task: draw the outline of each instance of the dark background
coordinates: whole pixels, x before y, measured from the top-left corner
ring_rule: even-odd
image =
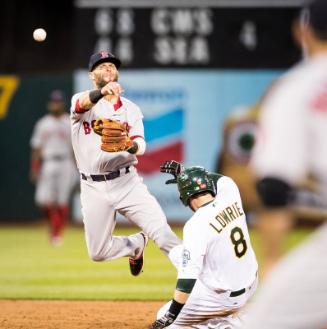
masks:
[[[285,6],[281,7],[259,7],[241,7],[236,8],[220,7],[208,8],[212,14],[211,19],[214,25],[212,32],[205,37],[208,42],[210,54],[210,61],[206,63],[177,63],[173,61],[161,64],[154,59],[156,35],[151,26],[151,18],[155,8],[129,8],[133,15],[134,32],[127,36],[132,44],[133,58],[129,63],[125,63],[125,67],[134,68],[168,67],[195,68],[287,68],[299,58],[299,52],[291,36],[290,27],[298,8]],[[95,49],[96,40],[100,37],[95,28],[95,16],[98,9],[92,8],[77,8],[72,0],[38,1],[1,0],[0,20],[1,24],[0,37],[1,50],[0,55],[0,73],[31,74],[42,72],[64,72],[71,71],[77,68],[85,68],[90,55]],[[257,41],[257,47],[251,50],[247,49],[239,40],[239,36],[242,25],[247,21],[251,21],[256,25]],[[113,24],[112,30],[101,37],[109,37],[112,42],[112,46],[114,50],[120,38],[127,37],[117,31],[118,20],[120,8],[114,7],[106,9],[110,11]],[[189,34],[179,35],[172,31],[165,36],[172,39],[182,36],[186,41],[188,47],[192,48],[192,38],[197,35],[196,27],[193,32]],[[43,27],[47,32],[47,38],[45,42],[35,42],[32,37],[33,29]],[[177,8],[165,8],[173,13]],[[199,8],[187,8],[195,13]]]
[[[0,43],[1,47],[0,58],[0,73],[31,74],[41,72],[53,72],[68,71],[72,69],[74,65],[72,56],[73,42],[72,30],[74,17],[73,1],[69,0],[42,1],[38,0],[33,1],[1,0],[0,9]],[[48,37],[45,42],[35,42],[32,37],[33,30],[39,27],[43,27],[48,32]]]

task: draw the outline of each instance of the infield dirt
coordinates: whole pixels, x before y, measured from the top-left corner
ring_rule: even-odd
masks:
[[[0,328],[5,329],[89,329],[146,329],[155,318],[157,310],[162,306],[164,302],[156,302],[138,301],[136,302],[120,301],[30,301],[26,300],[22,301],[2,300],[0,303]]]

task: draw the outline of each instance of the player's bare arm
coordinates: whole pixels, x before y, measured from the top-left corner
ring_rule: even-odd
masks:
[[[175,300],[181,304],[185,304],[187,300],[188,299],[190,294],[176,289],[174,293],[174,300]]]
[[[78,100],[80,108],[84,110],[88,110],[92,108],[98,101],[104,97],[113,104],[117,103],[119,97],[123,90],[122,86],[117,82],[112,81],[108,83],[103,87],[99,89],[96,89],[82,93]]]

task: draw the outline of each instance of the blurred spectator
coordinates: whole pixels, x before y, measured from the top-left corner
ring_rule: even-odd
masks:
[[[76,167],[73,159],[69,113],[66,112],[66,101],[63,92],[59,90],[55,90],[51,92],[47,105],[48,113],[36,122],[30,143],[31,147],[31,158],[30,177],[32,181],[36,183],[36,187],[35,200],[37,204],[44,212],[49,221],[50,227],[50,240],[53,245],[60,245],[62,242],[62,233],[65,221],[69,212],[69,201],[72,189],[76,182],[77,174]]]
[[[263,203],[266,207],[260,220],[264,221],[272,238],[290,225],[292,217],[289,207],[296,197],[293,187],[310,175],[316,178],[322,198],[327,200],[327,94],[327,0],[315,0],[302,10],[300,18],[294,26],[294,34],[307,56],[304,61],[288,72],[279,82],[263,104],[259,125],[260,129],[253,155],[252,164],[258,179],[257,188]],[[327,259],[325,254],[327,249],[327,225],[325,224],[310,239],[295,250],[273,268],[262,287],[253,305],[249,308],[248,319],[243,328],[248,329],[303,329],[321,329],[327,327]]]

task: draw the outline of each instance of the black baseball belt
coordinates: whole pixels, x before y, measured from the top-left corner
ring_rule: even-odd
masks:
[[[68,156],[60,155],[54,155],[50,156],[44,159],[47,161],[63,161],[69,159],[69,157]]]
[[[104,181],[112,180],[119,177],[121,174],[121,170],[125,170],[125,174],[129,173],[130,171],[130,166],[128,166],[119,170],[103,174],[92,174],[88,176],[83,173],[81,173],[81,178],[84,180],[88,180],[88,177],[93,181],[99,182]]]
[[[246,292],[246,288],[241,289],[236,291],[233,291],[230,293],[230,297],[236,297],[241,295],[245,293]],[[255,279],[257,278],[258,272],[256,272]],[[249,288],[250,290],[251,288],[253,284],[254,283],[252,283]]]
[[[245,293],[246,291],[246,289],[244,288],[236,291],[232,291],[230,294],[230,297],[236,297],[241,295]]]

